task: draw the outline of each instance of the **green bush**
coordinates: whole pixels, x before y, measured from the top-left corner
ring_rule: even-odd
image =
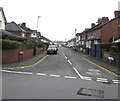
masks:
[[[105,51],[116,53],[120,53],[120,42],[116,43],[101,43],[101,48],[107,50]]]
[[[110,48],[110,52],[114,53],[118,53],[118,47],[116,46],[111,46]]]
[[[2,43],[2,49],[6,50],[9,49],[15,49],[20,47],[18,46],[22,43],[21,42],[9,40],[10,39],[0,39],[0,43]]]
[[[35,40],[30,40],[25,43],[26,44],[28,45],[28,47],[33,48],[35,48],[37,45],[38,48],[43,47],[48,47],[49,43],[41,41],[36,42]]]
[[[38,46],[39,48],[42,47],[48,47],[49,45],[49,43],[41,41],[38,42]]]
[[[104,49],[109,52],[110,50],[110,48],[111,44],[109,43],[101,43],[101,48]]]

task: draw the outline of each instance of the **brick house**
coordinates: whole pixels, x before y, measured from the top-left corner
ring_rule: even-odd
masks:
[[[36,31],[38,30],[31,30],[31,29],[26,27],[26,23],[22,23],[21,26],[26,32],[26,37],[27,39],[31,39],[36,40],[38,37],[38,41],[40,39],[41,35],[41,33],[39,32]]]
[[[21,29],[20,25],[18,25],[14,22],[10,22],[12,23],[6,23],[5,30],[12,33],[21,37],[26,38],[26,32],[22,27]]]
[[[26,23],[23,23],[19,26],[26,31],[26,38],[29,39],[31,38],[31,33],[32,33],[31,29],[26,27]]]
[[[93,44],[97,44],[105,42],[110,42],[114,41],[114,40],[119,38],[120,36],[120,26],[119,28],[120,22],[120,11],[115,11],[115,18],[114,18],[110,20],[109,19],[108,17],[103,17],[98,19],[98,20],[97,24],[98,23],[96,26],[93,22],[91,25],[91,29],[89,29],[86,33],[85,31],[86,36],[87,40],[86,38],[86,48],[91,48],[92,43]]]
[[[7,21],[2,7],[0,7],[0,29],[5,29],[5,25]]]

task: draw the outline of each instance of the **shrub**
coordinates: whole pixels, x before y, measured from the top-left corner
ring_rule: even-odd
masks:
[[[101,43],[101,48],[104,49],[109,52],[110,50],[110,48],[111,44],[109,43]]]
[[[19,46],[21,43],[21,42],[9,40],[10,39],[0,39],[0,41],[2,44],[2,49],[7,50],[8,49],[12,49],[19,48]]]
[[[110,48],[110,52],[114,53],[118,53],[118,47],[116,46],[111,46]]]
[[[120,53],[120,42],[116,43],[101,43],[101,48],[107,50],[105,51],[116,53]]]

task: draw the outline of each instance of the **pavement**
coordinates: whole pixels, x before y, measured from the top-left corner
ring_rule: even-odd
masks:
[[[73,51],[76,53],[81,56],[83,56],[84,59],[89,62],[97,66],[98,66],[103,69],[114,74],[119,77],[120,77],[120,67],[117,65],[115,65],[109,62],[105,61],[102,60],[102,59],[94,57],[91,56],[77,51]]]
[[[81,56],[83,56],[83,58],[87,61],[92,63],[98,66],[101,66],[99,67],[106,69],[109,73],[109,71],[113,73],[119,77],[120,77],[120,71],[119,66],[111,64],[111,63],[106,62],[101,59],[93,57],[90,56],[76,51],[73,51],[76,53]],[[18,67],[31,65],[35,63],[39,60],[43,58],[45,55],[46,57],[46,51],[44,51],[40,54],[37,54],[37,55],[30,58],[24,60],[20,62],[9,64],[4,64],[2,65],[2,69],[4,69],[5,67],[5,69],[14,67]]]

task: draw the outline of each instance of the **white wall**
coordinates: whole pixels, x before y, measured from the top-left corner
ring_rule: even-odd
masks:
[[[36,38],[37,36],[37,34],[36,33],[32,33],[31,36],[32,38]]]
[[[118,9],[120,12],[120,0],[118,3]]]
[[[0,10],[0,29],[5,29],[5,21],[3,15],[3,14]]]

